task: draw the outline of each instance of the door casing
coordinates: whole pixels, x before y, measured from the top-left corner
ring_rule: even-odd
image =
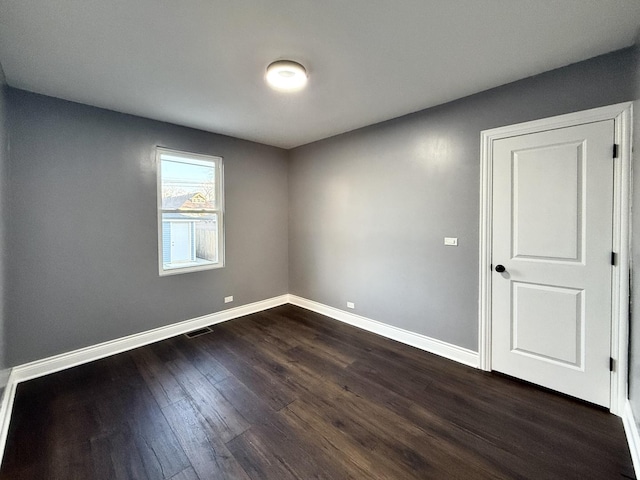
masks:
[[[613,250],[616,254],[616,263],[613,267],[612,286],[612,310],[611,355],[614,361],[610,390],[610,412],[622,416],[628,393],[628,323],[629,307],[630,208],[632,101],[618,104],[482,131],[481,136],[480,238],[479,273],[479,368],[488,371],[492,370],[491,361],[492,347],[491,343],[492,311],[491,301],[492,285],[491,264],[492,232],[493,142],[499,139],[604,120],[614,119],[614,141],[618,146],[618,157],[614,159],[612,145],[612,159],[614,163],[613,236]]]

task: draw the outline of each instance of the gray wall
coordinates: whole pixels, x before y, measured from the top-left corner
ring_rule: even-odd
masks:
[[[9,131],[11,139],[9,201],[3,203],[0,184],[0,211],[8,209],[7,250],[6,325],[8,363],[14,365],[289,292],[345,310],[346,301],[356,302],[355,313],[473,350],[477,350],[477,288],[480,130],[638,98],[634,88],[633,49],[626,49],[394,120],[295,149],[289,152],[227,137],[161,123],[8,88]],[[225,269],[159,278],[157,260],[154,149],[155,145],[225,157],[227,265]],[[459,247],[443,247],[443,236],[459,237]],[[234,295],[235,303],[223,305],[225,295]],[[5,176],[0,161],[0,180]]]
[[[9,188],[8,257],[8,306],[7,315],[8,361],[14,365],[210,313],[288,293],[287,201],[287,153],[283,150],[227,137],[135,117],[16,90],[9,89],[9,116],[11,184]],[[185,151],[224,156],[225,165],[226,233],[226,268],[159,278],[157,253],[156,178],[154,150],[157,145]],[[224,305],[223,296],[234,295],[234,303]]]
[[[636,96],[633,86],[634,70],[632,49],[625,49],[501,87],[434,108],[295,149],[291,153],[289,172],[289,271],[290,293],[345,310],[347,300],[355,302],[357,314],[477,351],[480,152],[480,132],[485,129],[631,100]],[[444,236],[459,237],[459,247],[444,247]]]
[[[6,242],[6,233],[5,222],[7,217],[6,206],[6,186],[7,168],[9,148],[7,117],[7,96],[8,86],[7,88],[2,65],[0,65],[0,370],[4,370],[8,365],[6,355],[5,326],[5,290]],[[4,381],[0,381],[0,387],[4,387]],[[4,378],[7,376],[3,375],[0,377]]]

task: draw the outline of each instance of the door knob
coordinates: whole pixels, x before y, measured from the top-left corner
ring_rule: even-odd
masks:
[[[500,264],[499,264],[495,266],[495,271],[499,273],[505,272],[506,270],[504,266]]]

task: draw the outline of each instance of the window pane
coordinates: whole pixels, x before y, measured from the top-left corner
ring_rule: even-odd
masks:
[[[162,185],[162,209],[181,210],[211,210],[218,209],[216,187],[216,168],[215,163],[200,162],[196,163],[185,163],[190,160],[185,159],[181,161],[178,157],[162,154],[161,159]]]
[[[164,269],[171,269],[213,264],[219,262],[218,240],[219,232],[218,214],[198,214],[162,213],[162,261]]]
[[[219,261],[218,242],[218,215],[212,215],[205,219],[202,219],[195,224],[196,246],[196,256],[201,259],[216,263]]]

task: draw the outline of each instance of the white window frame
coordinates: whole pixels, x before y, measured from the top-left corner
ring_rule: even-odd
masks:
[[[224,203],[224,178],[223,157],[199,154],[169,149],[162,147],[156,147],[157,196],[157,223],[158,245],[158,261],[159,275],[164,276],[188,273],[192,272],[222,268],[225,266]],[[167,268],[164,267],[163,256],[163,212],[170,212],[174,210],[162,210],[162,155],[168,155],[182,158],[195,165],[213,166],[216,168],[215,187],[217,209],[210,213],[217,215],[218,262],[214,262],[196,265],[190,265]]]

